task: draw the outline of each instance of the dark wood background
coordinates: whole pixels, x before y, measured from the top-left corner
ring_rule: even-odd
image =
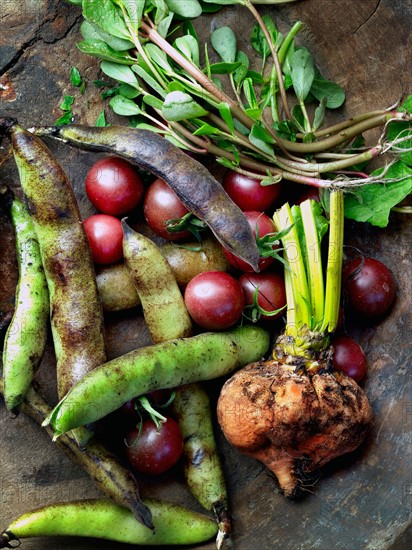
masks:
[[[217,429],[217,435],[227,477],[234,523],[234,547],[240,550],[259,549],[379,550],[411,548],[410,520],[412,507],[411,429],[412,413],[410,342],[411,338],[411,223],[405,215],[393,214],[388,229],[347,225],[346,240],[392,267],[399,285],[398,299],[389,318],[371,327],[356,326],[351,329],[365,348],[370,364],[370,373],[365,384],[374,411],[374,427],[367,441],[357,453],[334,462],[324,470],[321,478],[301,503],[288,502],[278,492],[274,480],[261,465],[230,448]],[[346,105],[336,116],[353,115],[392,104],[411,91],[411,41],[412,8],[410,0],[367,0],[359,1],[307,0],[279,7],[263,7],[263,12],[272,14],[281,30],[286,31],[298,18],[306,24],[299,41],[310,48],[323,75],[340,83],[347,92]],[[79,123],[93,124],[104,106],[94,86],[90,85],[82,97],[69,83],[70,66],[76,66],[89,82],[99,77],[98,64],[77,51],[75,44],[79,39],[80,11],[62,1],[2,0],[0,16],[0,114],[17,117],[24,126],[53,124],[60,115],[59,105],[65,94],[75,95],[74,112]],[[90,479],[56,450],[47,436],[30,420],[21,415],[16,419],[10,418],[0,402],[0,528],[5,527],[11,519],[31,508],[58,501],[99,496]],[[112,357],[151,342],[138,310],[122,315],[106,316],[109,353]],[[4,327],[11,313],[17,276],[11,227],[3,215],[0,220],[0,322]],[[98,157],[50,144],[73,182],[83,217],[94,212],[84,193],[84,176]],[[204,40],[216,26],[228,24],[237,31],[242,48],[252,52],[248,42],[252,21],[245,9],[230,7],[194,22]],[[185,487],[180,468],[176,468],[156,481],[141,479],[142,495],[160,496],[201,510]],[[46,541],[22,541],[24,549],[106,549],[123,548],[127,546],[88,540],[57,539]],[[38,375],[50,399],[54,401],[53,355],[49,348]],[[1,179],[18,188],[18,180],[13,163],[9,159],[0,169]],[[211,387],[215,395],[219,389],[219,380]],[[213,550],[214,542],[198,547]],[[8,149],[5,142],[0,152],[2,158]]]

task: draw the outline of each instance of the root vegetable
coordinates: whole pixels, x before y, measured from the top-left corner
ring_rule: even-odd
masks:
[[[251,364],[236,373],[223,386],[218,402],[218,420],[228,441],[242,452],[261,461],[275,474],[285,496],[296,496],[304,486],[306,476],[333,459],[356,449],[364,439],[372,420],[371,407],[365,394],[353,379],[333,370],[333,351],[329,346],[329,334],[335,330],[338,321],[343,238],[343,195],[337,190],[331,193],[331,211],[328,261],[325,289],[319,253],[323,222],[316,202],[306,201],[292,210],[286,204],[273,216],[280,231],[292,227],[281,240],[285,249],[285,277],[287,301],[287,322],[285,333],[278,338],[271,360]]]

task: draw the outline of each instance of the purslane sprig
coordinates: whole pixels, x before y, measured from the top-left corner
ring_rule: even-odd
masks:
[[[323,78],[310,52],[294,40],[304,24],[296,22],[284,36],[269,15],[262,16],[250,0],[226,0],[219,2],[176,2],[169,0],[87,0],[82,3],[84,21],[81,27],[83,39],[77,46],[83,52],[101,59],[101,70],[107,76],[118,82],[118,87],[111,91],[110,106],[116,114],[127,117],[131,126],[148,128],[163,135],[178,146],[195,152],[212,154],[223,165],[256,177],[265,185],[285,180],[328,189],[357,189],[345,207],[345,215],[359,221],[367,221],[381,226],[391,210],[411,192],[412,181],[411,166],[412,130],[411,123],[411,97],[401,106],[367,112],[337,124],[327,125],[327,111],[340,107],[345,100],[344,90],[337,84]],[[201,44],[192,20],[208,7],[221,7],[236,3],[250,10],[256,21],[251,31],[251,44],[262,61],[260,70],[252,70],[247,53],[238,50],[236,34],[227,26],[216,29],[211,35],[209,44]],[[370,161],[388,153],[396,157],[396,162],[368,175],[365,168]],[[375,127],[382,127],[382,135],[378,142],[366,148],[359,144],[359,137]],[[381,216],[371,216],[364,206],[371,195],[379,197]],[[221,75],[230,83],[226,90]]]

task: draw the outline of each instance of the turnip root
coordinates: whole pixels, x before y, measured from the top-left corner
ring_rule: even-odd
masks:
[[[297,496],[304,485],[305,474],[312,472],[333,459],[357,448],[363,440],[371,423],[371,409],[365,394],[353,379],[337,372],[325,370],[305,372],[299,365],[299,357],[296,364],[286,364],[275,359],[251,364],[236,373],[223,386],[218,403],[218,420],[228,441],[246,455],[253,457],[265,464],[276,476],[284,495],[292,497]]]
[[[330,199],[329,249],[325,289],[320,258],[320,240],[328,225],[316,204],[307,200],[298,208],[285,205],[273,216],[278,229],[283,232],[282,242],[285,252],[285,280],[287,300],[287,315],[285,332],[277,340],[272,359],[250,364],[233,375],[222,388],[217,407],[218,420],[227,440],[241,452],[262,462],[274,473],[284,494],[290,497],[296,497],[305,486],[305,479],[313,472],[335,458],[354,450],[362,443],[372,422],[371,408],[365,393],[352,378],[333,370],[332,355],[333,351],[329,346],[329,334],[335,330],[339,311],[343,237],[343,194],[333,190]]]

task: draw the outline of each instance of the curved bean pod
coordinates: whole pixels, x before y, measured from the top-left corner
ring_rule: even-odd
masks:
[[[130,511],[107,500],[94,499],[54,504],[28,512],[13,521],[3,532],[0,536],[0,548],[10,548],[10,542],[26,538],[45,536],[72,536],[91,537],[138,545],[192,545],[209,540],[216,534],[217,528],[213,519],[175,504],[153,500],[145,500],[145,504],[153,511],[154,532],[137,522]]]
[[[98,295],[93,263],[87,238],[81,222],[78,206],[70,184],[64,171],[50,151],[39,138],[21,127],[15,119],[0,119],[0,131],[9,135],[12,143],[14,158],[18,168],[22,188],[39,242],[44,268],[49,290],[51,323],[52,333],[57,363],[58,392],[60,397],[64,396],[73,384],[78,381],[88,372],[106,361],[104,334],[103,315]]]
[[[44,425],[50,424],[55,431],[56,437],[74,428],[100,419],[135,397],[146,394],[156,389],[172,388],[192,382],[211,379],[223,376],[264,356],[269,347],[269,333],[260,327],[248,325],[226,332],[203,333],[192,337],[179,339],[140,348],[110,361],[93,370],[74,386],[70,392],[60,401],[46,420]]]
[[[217,540],[217,549],[221,548],[231,532],[231,519],[228,512],[228,499],[223,470],[218,453],[214,435],[209,397],[200,383],[194,383],[189,385],[181,386],[175,390],[175,398],[172,405],[174,413],[179,424],[184,440],[184,467],[186,480],[193,495],[207,510],[214,513],[218,523],[219,529]]]
[[[220,184],[201,163],[190,157],[170,142],[152,131],[113,125],[109,127],[91,127],[79,125],[70,125],[59,127],[35,128],[35,134],[59,139],[71,145],[87,150],[103,151],[120,156],[151,172],[168,183],[188,209],[207,224],[219,240],[225,247],[251,265],[254,269],[258,270],[259,251],[249,225],[241,210],[233,203]]]
[[[49,298],[47,284],[43,268],[38,240],[28,210],[24,203],[17,198],[9,188],[3,187],[0,191],[0,201],[9,209],[15,235],[19,275],[16,291],[15,307],[13,316],[5,336],[3,352],[3,359],[4,397],[6,406],[10,411],[17,413],[38,368],[42,358],[46,344],[49,316]]]
[[[90,439],[84,447],[80,448],[74,436],[70,433],[64,435],[56,441],[57,447],[61,450],[74,462],[83,468],[89,475],[99,490],[106,496],[110,498],[119,505],[129,508],[136,519],[153,530],[152,516],[150,510],[141,500],[139,494],[139,489],[136,479],[128,469],[124,467],[117,457],[96,440],[90,438],[93,434],[81,434],[87,431],[86,428],[79,428],[78,432],[82,440]],[[51,409],[39,392],[31,385],[21,406],[21,410],[41,425],[46,416],[50,413]],[[51,438],[55,435],[50,427],[45,427],[46,431]],[[0,394],[4,391],[3,382],[0,378]]]
[[[123,247],[124,259],[138,293],[142,305],[145,321],[154,343],[190,336],[192,327],[191,320],[186,308],[184,300],[171,268],[155,243],[143,235],[135,231],[123,220],[122,224],[123,232]]]

